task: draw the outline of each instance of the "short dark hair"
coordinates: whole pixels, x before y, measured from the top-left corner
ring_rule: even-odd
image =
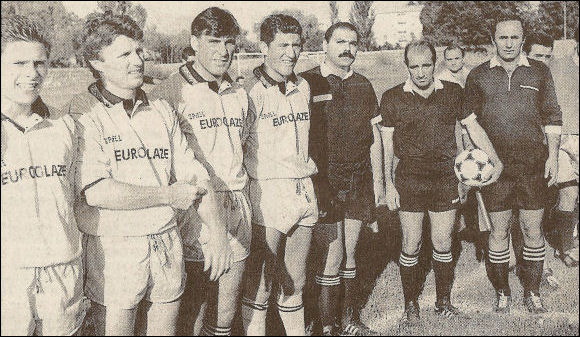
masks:
[[[204,34],[211,36],[220,38],[223,37],[237,37],[240,33],[240,27],[236,19],[229,11],[216,7],[209,7],[195,17],[191,24],[191,34],[194,36],[199,37]]]
[[[524,20],[518,15],[513,13],[510,13],[506,14],[501,14],[494,20],[493,21],[490,28],[491,38],[493,42],[495,39],[495,34],[497,29],[497,25],[500,23],[508,21],[518,21],[520,22],[522,26],[523,35],[525,38],[526,34],[524,23]]]
[[[83,57],[89,69],[95,78],[100,78],[99,72],[91,66],[89,60],[95,60],[100,57],[99,53],[105,47],[110,45],[118,36],[122,35],[138,41],[142,40],[143,36],[143,32],[136,22],[128,16],[115,15],[108,11],[107,12],[94,14],[89,17],[84,25],[80,40],[82,47]]]
[[[260,40],[264,42],[269,45],[275,38],[276,34],[279,32],[287,34],[298,34],[302,41],[302,28],[299,22],[293,17],[288,15],[282,14],[274,14],[265,18],[260,27]]]
[[[553,38],[546,34],[540,33],[533,33],[535,34],[530,34],[526,39],[524,43],[522,49],[528,56],[530,53],[533,45],[535,44],[544,46],[549,48],[553,48],[554,40]]]
[[[340,29],[347,29],[355,32],[357,37],[357,42],[359,41],[360,37],[360,35],[356,27],[352,24],[348,22],[337,22],[332,25],[326,30],[324,38],[325,38],[326,42],[329,42],[335,30]]]
[[[433,45],[433,44],[426,40],[422,39],[419,40],[412,41],[405,47],[404,52],[404,59],[405,65],[409,66],[408,65],[409,63],[408,56],[409,50],[413,48],[413,49],[426,48],[430,50],[432,54],[432,61],[434,66],[436,62],[436,51]]]
[[[181,59],[183,60],[187,60],[188,57],[191,56],[195,55],[195,52],[192,47],[188,46],[183,49],[181,53]]]
[[[17,15],[10,15],[2,18],[1,23],[1,51],[4,51],[6,44],[13,42],[23,41],[28,42],[37,42],[42,44],[45,48],[47,57],[50,55],[51,46],[38,25],[26,17]]]
[[[461,51],[462,57],[466,56],[465,55],[465,50],[456,42],[452,42],[448,44],[444,50],[443,55],[444,53],[444,58],[446,58],[446,55],[448,51],[458,49]]]

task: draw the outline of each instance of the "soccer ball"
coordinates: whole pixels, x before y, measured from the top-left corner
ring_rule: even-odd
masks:
[[[479,149],[471,149],[469,150],[465,150],[456,157],[454,167],[455,173],[459,180],[466,185],[471,186],[479,186],[491,179],[494,166],[486,152]]]

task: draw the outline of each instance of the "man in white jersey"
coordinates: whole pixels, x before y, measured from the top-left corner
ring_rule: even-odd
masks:
[[[310,246],[313,225],[317,222],[318,216],[317,202],[310,176],[316,173],[316,166],[308,154],[310,118],[310,90],[307,82],[293,73],[302,48],[302,28],[295,18],[277,13],[266,18],[260,26],[260,49],[266,56],[264,64],[254,70],[253,77],[245,81],[250,100],[250,109],[255,109],[256,120],[250,128],[244,154],[244,162],[250,177],[250,198],[253,215],[252,249],[247,267],[247,275],[242,303],[242,316],[246,335],[265,335],[266,315],[273,278],[277,279],[281,289],[278,299],[278,309],[287,335],[305,335],[305,327],[302,294],[306,276],[306,261]]]
[[[206,226],[195,212],[190,212],[180,221],[181,233],[183,239],[185,264],[188,277],[181,310],[179,327],[181,334],[191,334],[194,322],[198,321],[193,330],[195,335],[199,335],[200,329],[203,335],[230,335],[232,322],[239,304],[241,283],[246,259],[250,251],[251,231],[251,213],[245,192],[247,174],[243,165],[243,146],[247,133],[246,121],[250,115],[248,109],[248,97],[246,91],[231,79],[227,71],[232,62],[236,39],[240,31],[237,21],[230,12],[216,7],[211,7],[198,14],[191,24],[191,43],[195,53],[194,61],[186,63],[180,67],[178,72],[153,90],[152,94],[166,99],[177,113],[189,144],[210,174],[212,186],[217,192],[220,208],[227,220],[227,235],[233,255],[231,269],[222,275],[203,275],[204,249],[208,233]]]
[[[48,109],[39,96],[40,89],[47,74],[50,45],[39,32],[35,24],[20,16],[2,17],[1,36],[1,69],[2,73],[1,94],[2,111],[1,118],[1,239],[1,335],[71,335],[77,332],[83,321],[87,304],[83,297],[80,234],[77,228],[73,212],[74,196],[74,173],[77,148],[74,121],[68,116],[56,119],[53,109]]]
[[[188,210],[196,199],[203,198],[196,205],[199,216],[204,219],[213,235],[208,240],[206,254],[213,272],[219,274],[229,267],[231,255],[220,247],[227,243],[225,236],[217,234],[223,225],[219,218],[207,171],[195,158],[179,126],[178,120],[167,102],[159,99],[149,99],[140,88],[143,82],[143,51],[141,45],[142,31],[130,17],[105,13],[89,18],[84,28],[82,39],[84,56],[97,81],[72,101],[69,110],[77,118],[80,137],[77,182],[80,201],[76,211],[79,227],[85,234],[85,248],[86,272],[85,293],[98,306],[95,315],[104,317],[105,327],[98,334],[115,335],[134,335],[136,309],[140,302],[146,299],[147,335],[174,335],[181,296],[184,290],[185,278],[181,238],[178,233],[175,210]],[[103,317],[99,317],[97,322],[103,322]]]

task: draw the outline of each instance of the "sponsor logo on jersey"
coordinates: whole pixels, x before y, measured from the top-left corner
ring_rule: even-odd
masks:
[[[34,165],[17,169],[2,172],[1,177],[2,185],[6,185],[10,183],[16,183],[24,179],[29,178],[35,179],[39,178],[62,177],[66,176],[67,172],[67,165],[52,164],[54,165]]]
[[[310,120],[309,119],[310,116],[308,112],[302,112],[296,114],[292,113],[278,117],[272,119],[273,123],[273,126],[276,127],[281,126],[287,123]]]
[[[113,136],[108,136],[103,138],[105,143],[105,144],[109,144],[117,142],[121,142],[122,140],[120,135],[111,135]]]
[[[204,112],[203,111],[199,111],[199,112],[188,113],[187,116],[188,119],[193,119],[204,118],[206,116]]]
[[[228,127],[236,127],[241,128],[242,126],[242,118],[233,118],[223,117],[221,118],[216,118],[200,119],[199,121],[201,130],[202,129],[207,129],[221,127],[222,125]]]
[[[265,113],[264,113],[260,115],[260,119],[266,119],[273,118],[277,116],[277,114],[274,110],[273,112]]]
[[[169,159],[169,149],[165,148],[158,148],[150,149],[143,147],[137,148],[131,148],[118,150],[114,150],[115,158],[117,162],[124,161],[139,159],[147,159],[151,160],[160,159]]]

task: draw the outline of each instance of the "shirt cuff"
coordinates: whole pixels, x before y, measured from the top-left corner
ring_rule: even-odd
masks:
[[[378,126],[380,126],[379,130],[383,132],[394,132],[395,127],[388,127],[380,125]]]
[[[381,122],[382,120],[382,115],[378,115],[371,119],[371,125],[375,125]]]
[[[473,113],[468,116],[460,121],[460,124],[465,125],[477,119],[477,117],[475,113]]]
[[[546,125],[545,128],[545,133],[557,134],[561,134],[562,130],[562,127],[557,125]]]

